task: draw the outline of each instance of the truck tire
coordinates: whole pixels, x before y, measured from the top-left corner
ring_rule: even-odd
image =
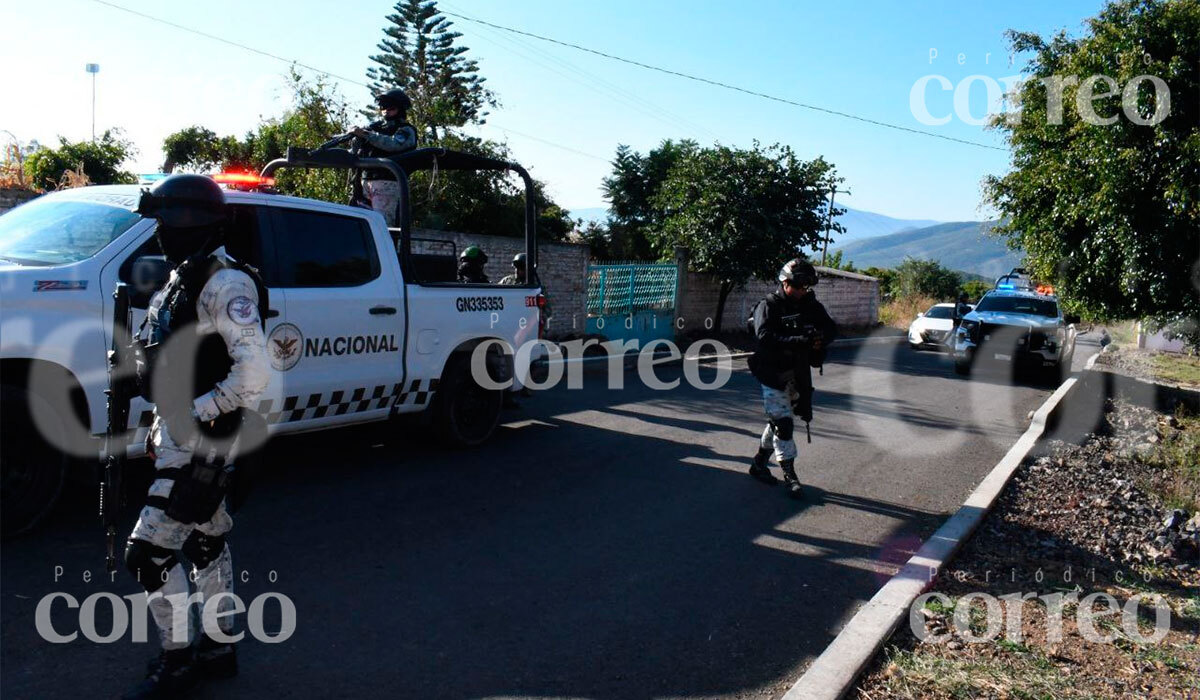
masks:
[[[441,380],[434,401],[434,423],[448,446],[458,448],[476,446],[486,441],[494,431],[499,422],[504,396],[502,390],[489,390],[479,385],[470,374],[470,355],[463,354],[451,359]]]
[[[962,359],[956,359],[954,363],[954,369],[956,374],[962,376],[969,376],[971,372],[971,363],[969,359],[966,360]]]
[[[5,538],[28,532],[36,527],[53,509],[61,493],[68,463],[68,455],[52,446],[63,442],[66,435],[65,424],[59,412],[46,400],[18,386],[4,385],[0,387],[0,413],[3,417],[5,438],[0,441],[0,532]]]

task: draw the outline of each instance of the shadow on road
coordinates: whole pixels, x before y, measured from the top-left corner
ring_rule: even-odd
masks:
[[[586,400],[548,393],[512,415],[487,448],[451,454],[429,445],[421,427],[372,426],[280,439],[273,448],[271,469],[230,533],[236,569],[250,575],[240,590],[247,599],[266,591],[284,592],[296,605],[299,626],[283,645],[243,644],[242,677],[203,689],[198,696],[389,695],[397,697],[570,696],[637,698],[665,695],[708,696],[776,689],[826,646],[838,628],[943,517],[889,502],[813,488],[801,504],[746,477],[743,464],[674,433],[719,430],[725,403],[705,397],[703,416],[673,417],[668,401],[651,401],[638,419],[660,423],[667,436],[619,432],[631,412],[609,405],[639,400],[642,389],[622,392],[589,391]],[[135,678],[153,645],[46,644],[34,633],[33,607],[49,591],[65,590],[80,598],[100,590],[133,593],[137,585],[121,571],[114,585],[81,582],[82,569],[102,570],[101,534],[89,516],[63,517],[29,538],[5,544],[3,552],[4,686],[13,696],[66,697],[82,686],[113,695]],[[884,545],[848,534],[810,532],[817,510],[830,517],[859,511],[886,519]],[[565,420],[558,414],[572,409],[598,412],[594,419]],[[61,630],[79,625],[74,610],[54,617]],[[50,574],[56,563],[69,573],[56,584]],[[686,406],[688,388],[672,398]],[[268,613],[267,630],[279,624]]]

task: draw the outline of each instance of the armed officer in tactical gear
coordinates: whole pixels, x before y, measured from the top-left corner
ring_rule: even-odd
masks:
[[[414,127],[407,122],[406,115],[411,106],[411,101],[403,90],[397,88],[378,94],[375,99],[383,117],[365,127],[359,127],[350,132],[359,138],[358,153],[364,157],[385,157],[411,150],[417,146],[417,135]],[[363,193],[369,201],[372,209],[383,214],[389,227],[397,226],[395,218],[400,186],[386,170],[369,169],[362,172]]]
[[[188,596],[188,576],[179,557],[190,562],[195,583],[205,602],[232,590],[233,568],[225,535],[233,525],[224,501],[235,457],[248,451],[258,432],[242,429],[251,418],[242,411],[255,404],[271,378],[262,322],[267,294],[256,271],[244,263],[246,243],[222,238],[226,212],[223,190],[211,179],[200,175],[170,175],[142,194],[137,212],[158,221],[156,234],[165,257],[175,266],[165,287],[153,296],[139,338],[145,350],[138,379],[144,394],[157,405],[146,445],[157,469],[143,508],[126,545],[125,564],[149,595],[148,606],[161,635],[162,653],[149,667],[146,679],[125,697],[169,697],[197,681],[200,674],[227,678],[238,673],[234,646],[222,637],[232,631],[232,617],[218,617],[219,636],[201,632],[194,641],[190,615],[175,615],[174,606]],[[232,612],[235,602],[225,596],[216,607],[217,614]],[[228,256],[212,254],[223,244]]]
[[[523,253],[516,254],[512,261],[513,273],[502,278],[499,283],[501,285],[523,285],[527,283],[526,263],[527,255]]]
[[[835,336],[836,326],[821,303],[816,300],[811,290],[818,280],[814,267],[803,258],[790,260],[777,275],[781,286],[757,304],[749,324],[759,344],[748,365],[760,384],[764,407],[768,422],[762,434],[758,451],[749,470],[751,476],[767,484],[777,483],[768,466],[772,453],[783,472],[790,496],[800,498],[803,492],[794,469],[797,448],[793,437],[795,416],[808,423],[812,420],[812,388],[811,367],[822,366],[826,349]]]
[[[489,279],[485,272],[484,267],[488,260],[487,256],[479,246],[472,245],[466,248],[459,256],[459,265],[457,269],[457,281],[464,283],[489,283]]]

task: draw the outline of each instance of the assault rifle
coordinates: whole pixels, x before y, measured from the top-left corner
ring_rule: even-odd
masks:
[[[118,284],[114,296],[113,348],[107,353],[109,376],[109,387],[105,392],[107,396],[107,427],[103,447],[103,466],[99,500],[99,514],[107,537],[106,564],[108,572],[115,572],[116,562],[115,554],[117,521],[123,497],[123,474],[127,442],[126,438],[131,400],[138,392],[131,349],[129,289],[126,284]]]

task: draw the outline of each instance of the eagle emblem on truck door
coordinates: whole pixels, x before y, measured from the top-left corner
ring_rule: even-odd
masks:
[[[298,327],[289,323],[281,323],[273,329],[268,339],[268,352],[273,368],[278,371],[287,371],[294,367],[301,358],[303,336]]]

